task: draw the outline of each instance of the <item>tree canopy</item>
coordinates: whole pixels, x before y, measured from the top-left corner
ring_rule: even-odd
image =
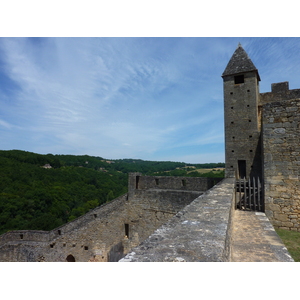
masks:
[[[211,168],[224,167],[224,164],[198,164],[189,169],[192,165],[179,162],[168,162],[146,161],[135,159],[110,160],[99,157],[84,155],[79,156],[71,155],[58,155],[48,154],[44,155],[18,150],[0,151],[0,234],[10,230],[50,230],[76,218],[84,214],[90,210],[127,192],[128,172],[140,172],[145,175],[194,176],[208,176],[192,170],[196,168]],[[209,177],[214,177],[217,173],[211,173]]]

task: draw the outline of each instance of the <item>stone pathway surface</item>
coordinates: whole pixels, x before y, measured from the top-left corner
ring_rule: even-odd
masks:
[[[231,261],[236,262],[283,262],[293,261],[289,253],[267,218],[264,213],[259,212],[235,210],[233,218]]]

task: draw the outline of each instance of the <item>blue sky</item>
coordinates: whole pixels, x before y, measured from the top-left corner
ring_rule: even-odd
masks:
[[[289,81],[291,89],[300,88],[300,38],[214,38],[176,38],[151,37],[143,38],[51,38],[10,38],[2,37],[0,41],[0,150],[19,149],[44,154],[49,153],[99,156],[110,159],[135,158],[150,160],[167,160],[191,163],[224,162],[223,85],[221,75],[238,44],[240,42],[258,69],[261,78],[260,92],[269,92],[273,82]]]

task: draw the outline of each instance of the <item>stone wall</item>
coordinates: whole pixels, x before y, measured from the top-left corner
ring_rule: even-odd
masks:
[[[129,195],[132,190],[162,189],[176,190],[199,191],[205,191],[209,189],[222,179],[222,178],[193,177],[167,176],[144,176],[140,173],[130,173],[129,178]]]
[[[235,178],[227,178],[202,195],[198,197],[177,214],[169,221],[159,228],[146,240],[119,261],[124,262],[197,262],[211,262],[230,261],[232,225],[232,220],[231,215],[234,209],[234,190]]]
[[[290,100],[300,98],[300,89],[294,89],[290,90],[289,87],[289,83],[287,82],[282,82],[278,83],[273,83],[271,86],[271,92],[263,93],[260,94],[260,104],[258,105],[263,105],[268,103],[277,102],[283,100]]]
[[[68,256],[72,257],[77,261],[107,261],[110,259],[109,254],[110,250],[117,244],[125,238],[124,224],[127,222],[127,194],[108,203],[98,207],[73,221],[48,232],[30,231],[14,231],[6,233],[0,237],[0,261],[62,261],[66,261]]]
[[[6,233],[0,236],[0,261],[51,261],[55,262],[70,261],[117,261],[151,234],[156,229],[166,222],[220,179],[179,177],[158,177],[144,176],[138,173],[134,173],[129,176],[128,193],[108,203],[98,207],[71,222],[50,231],[14,231]],[[139,183],[137,186],[137,176],[139,176]]]
[[[299,180],[300,176],[300,137],[299,133],[300,115],[300,99],[296,100],[288,100],[266,104],[263,107],[263,134],[264,160],[265,212],[275,228],[280,228],[300,231],[300,184]]]
[[[140,242],[147,238],[151,233],[167,221],[191,202],[222,179],[218,178],[190,177],[153,176],[144,176],[140,173],[131,173],[129,177],[129,191],[128,191],[130,207],[128,211],[131,221],[129,225],[131,231],[138,237]]]

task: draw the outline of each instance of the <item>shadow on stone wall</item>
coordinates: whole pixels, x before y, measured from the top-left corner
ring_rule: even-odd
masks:
[[[122,258],[125,256],[124,251],[123,243],[121,242],[117,243],[119,244],[114,245],[111,249],[108,254],[108,262],[117,262]]]

